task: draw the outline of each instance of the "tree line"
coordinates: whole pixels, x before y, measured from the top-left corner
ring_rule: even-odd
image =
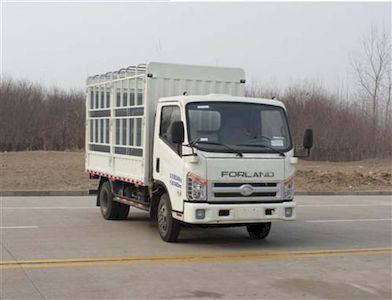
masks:
[[[338,96],[326,90],[319,86],[311,84],[305,84],[290,87],[283,91],[271,90],[259,88],[255,88],[248,90],[248,96],[267,98],[276,98],[284,102],[287,109],[292,136],[296,149],[300,150],[302,146],[303,131],[307,128],[312,128],[314,131],[314,146],[312,150],[310,160],[348,161],[382,157],[392,157],[392,145],[390,137],[392,132],[391,122],[378,122],[374,125],[373,115],[371,111],[353,101],[339,100]]]
[[[317,160],[346,161],[380,157],[388,157],[392,156],[391,133],[392,126],[389,119],[377,122],[374,126],[372,109],[358,105],[356,101],[339,100],[337,96],[318,86],[304,84],[290,87],[283,91],[269,90],[259,88],[247,89],[248,96],[271,98],[276,98],[283,101],[287,107],[293,140],[297,149],[301,148],[303,132],[307,128],[313,128],[315,136],[314,148],[310,159]],[[0,82],[0,151],[43,150],[80,150],[84,149],[85,105],[85,94],[81,91],[67,91],[54,88],[46,89],[37,84],[9,79]]]
[[[66,150],[83,149],[84,143],[85,105],[84,93],[81,91],[67,91],[55,88],[50,89],[46,89],[37,84],[26,81],[13,80],[9,79],[2,79],[0,83],[0,151],[43,150]]]

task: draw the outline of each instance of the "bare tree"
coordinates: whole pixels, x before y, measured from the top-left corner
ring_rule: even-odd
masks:
[[[360,51],[352,60],[352,65],[358,82],[360,87],[371,100],[372,108],[373,128],[374,138],[377,133],[377,127],[379,120],[380,97],[382,91],[385,87],[385,82],[391,67],[391,39],[384,28],[383,30],[379,30],[374,26],[372,26],[369,34],[362,39],[360,45]]]
[[[391,104],[392,84],[392,74],[391,61],[391,57],[389,57],[390,61],[387,67],[386,86],[385,84],[386,96],[385,115],[385,126],[387,132],[391,127]]]

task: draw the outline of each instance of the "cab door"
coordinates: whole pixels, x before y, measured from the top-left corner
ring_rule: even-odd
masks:
[[[154,161],[153,166],[154,168],[153,172],[154,180],[162,182],[167,188],[171,202],[172,209],[176,211],[182,212],[183,208],[183,200],[186,195],[182,195],[182,188],[185,183],[183,177],[183,160],[177,149],[178,145],[171,142],[170,132],[173,122],[178,121],[183,121],[181,110],[181,107],[175,103],[158,104],[156,120],[154,143],[155,143],[153,153]]]

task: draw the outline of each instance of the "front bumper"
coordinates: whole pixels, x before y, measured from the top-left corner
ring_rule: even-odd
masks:
[[[293,201],[287,201],[289,202],[273,203],[238,204],[219,204],[197,203],[184,202],[184,211],[181,220],[186,223],[195,224],[226,224],[249,223],[256,223],[283,220],[295,220],[296,215],[295,210],[296,203]],[[201,219],[196,217],[196,210],[204,210],[204,218]],[[223,211],[229,211],[228,215],[219,215]],[[286,211],[291,209],[292,214],[289,217]],[[179,216],[172,215],[177,218]]]

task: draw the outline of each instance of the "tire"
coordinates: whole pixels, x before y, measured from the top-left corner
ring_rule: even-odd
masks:
[[[158,227],[159,233],[162,239],[167,242],[173,242],[177,241],[178,236],[180,232],[181,227],[181,223],[177,220],[172,217],[172,210],[169,195],[165,192],[160,198],[158,209]]]
[[[160,200],[159,198],[157,199],[153,198],[150,205],[150,209],[149,213],[150,217],[150,220],[155,221],[153,222],[157,221],[157,216],[159,201]]]
[[[102,184],[100,191],[99,197],[100,205],[100,209],[103,217],[107,220],[125,220],[128,216],[130,207],[128,205],[113,201],[113,195],[111,189],[110,183],[111,182],[107,181]]]
[[[260,240],[265,238],[269,235],[271,227],[271,222],[267,222],[269,223],[263,223],[248,225],[246,226],[247,228],[248,233],[251,239]]]

